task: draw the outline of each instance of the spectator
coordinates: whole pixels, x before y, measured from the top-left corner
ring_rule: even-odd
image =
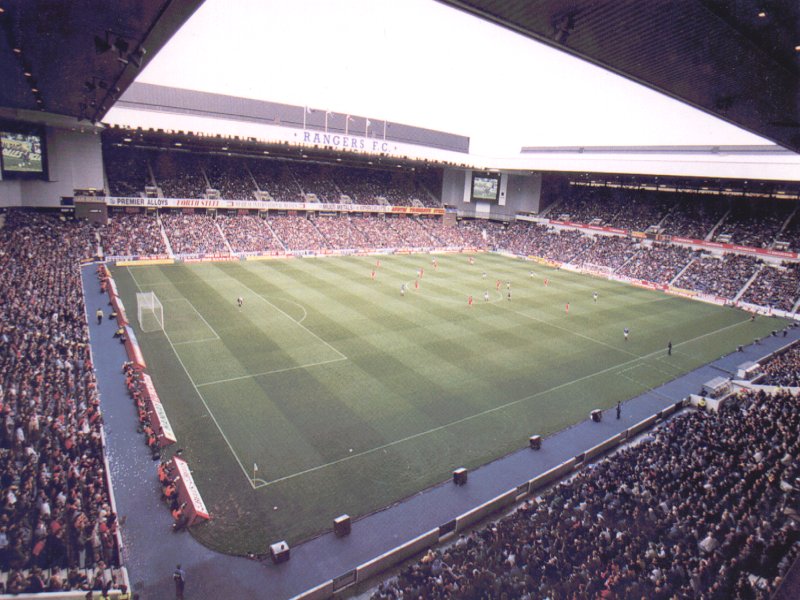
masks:
[[[7,591],[13,594],[63,586],[74,590],[84,584],[76,579],[63,581],[57,570],[69,567],[90,567],[101,563],[119,565],[101,444],[102,416],[89,349],[87,325],[80,276],[76,268],[79,260],[94,255],[93,232],[89,226],[40,214],[11,211],[0,234],[0,285],[5,293],[0,308],[0,467],[0,571],[8,571]],[[44,569],[54,569],[55,576],[45,577]]]
[[[182,214],[164,214],[161,219],[163,225],[173,252],[177,254],[217,254],[227,252],[228,248],[221,232],[217,225],[214,217],[209,215],[180,213]]]

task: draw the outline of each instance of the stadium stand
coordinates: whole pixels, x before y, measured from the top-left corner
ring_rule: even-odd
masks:
[[[383,219],[379,218],[362,217],[353,220],[354,225],[364,232],[369,240],[371,247],[378,248],[406,247],[417,248],[430,248],[439,246],[436,241],[424,226],[419,219],[399,217]]]
[[[314,194],[319,202],[328,203],[339,203],[341,193],[334,182],[331,175],[332,167],[324,166],[311,163],[292,163],[288,166],[294,178],[298,183],[304,194]]]
[[[106,589],[120,582],[116,516],[112,509],[104,462],[102,420],[88,340],[84,299],[78,271],[79,260],[93,256],[93,232],[85,223],[61,222],[53,216],[15,211],[9,213],[0,238],[0,285],[5,292],[0,308],[0,413],[3,425],[0,430],[0,491],[3,499],[0,517],[0,568],[5,586],[0,592],[13,594],[74,589]]]
[[[702,240],[711,233],[716,224],[720,221],[727,211],[727,200],[719,197],[701,197],[697,194],[675,193],[676,199],[676,204],[672,211],[666,216],[661,225],[664,231],[672,235],[693,239]]]
[[[216,224],[214,217],[208,215],[186,214],[164,214],[161,219],[172,248],[175,253],[201,254],[220,253],[228,251],[221,233]]]
[[[729,236],[732,243],[748,246],[759,247],[769,247],[794,209],[794,205],[786,202],[779,201],[767,202],[761,199],[750,201],[738,201],[732,204],[731,211],[716,231],[715,239],[719,241],[721,236]]]
[[[208,185],[203,175],[199,158],[192,154],[184,154],[172,152],[163,152],[152,157],[151,163],[156,185],[161,188],[164,197],[173,198],[203,198]]]
[[[303,201],[301,190],[288,167],[285,161],[263,160],[249,160],[247,165],[261,191],[269,193],[273,200],[285,202],[299,202]]]
[[[100,230],[102,248],[106,256],[131,256],[138,255],[142,256],[163,254],[167,252],[161,232],[161,227],[156,217],[142,214],[120,214],[111,217],[108,221],[107,225]]]
[[[268,221],[271,228],[283,246],[290,251],[319,251],[330,247],[326,241],[323,235],[310,219],[286,216],[270,216]]]
[[[502,241],[502,247],[507,250],[516,254],[537,256],[547,259],[567,263],[576,259],[588,250],[593,242],[592,238],[577,230],[552,230],[542,225],[519,221],[508,226]]]
[[[257,216],[218,216],[216,221],[234,252],[278,252],[284,249],[269,227],[266,220]]]
[[[800,346],[795,345],[786,351],[773,357],[768,361],[762,364],[764,377],[758,382],[765,385],[770,385],[786,387],[800,387]]]
[[[245,161],[227,157],[215,156],[205,162],[204,169],[210,188],[219,191],[221,197],[228,199],[245,200],[250,200],[254,199],[255,184],[247,168]]]
[[[323,235],[329,247],[335,249],[361,249],[366,248],[370,245],[367,237],[362,233],[361,229],[354,226],[355,224],[350,216],[337,216],[335,217],[321,217],[315,220],[315,224],[320,233]]]
[[[151,185],[151,181],[148,168],[148,154],[144,152],[123,148],[112,147],[107,150],[106,171],[109,187],[109,191],[112,196],[127,197],[138,197],[142,195],[146,186]]]
[[[586,267],[595,266],[599,266],[614,270],[618,269],[634,256],[639,249],[639,245],[637,241],[626,237],[598,236],[591,247],[579,257],[578,263]]]
[[[791,311],[800,298],[800,271],[796,263],[780,267],[766,267],[761,270],[756,278],[746,291],[742,298],[746,302],[763,306]]]
[[[321,203],[341,203],[345,199],[354,204],[374,205],[385,203],[394,205],[436,207],[441,205],[438,192],[441,188],[441,171],[418,173],[400,172],[264,158],[259,160],[219,155],[202,155],[165,151],[159,153],[112,146],[106,149],[107,175],[112,196],[142,196],[145,185],[151,185],[150,168],[165,198],[204,198],[207,189],[217,190],[223,199],[254,200],[256,191],[266,192],[274,201],[291,202],[303,202],[309,194]]]
[[[378,587],[371,599],[432,598],[769,598],[800,551],[800,516],[796,511],[798,466],[793,458],[800,449],[796,433],[800,425],[800,406],[792,395],[745,393],[716,413],[693,411],[675,417],[638,445],[624,449],[524,505],[509,516],[461,537],[445,549],[429,551],[424,557]]]
[[[692,262],[680,275],[673,284],[679,287],[729,299],[733,299],[755,272],[758,267],[756,258],[751,256],[737,255],[728,255],[721,257],[702,255]]]
[[[689,248],[659,244],[653,244],[652,246],[644,247],[622,267],[616,273],[631,278],[665,285],[670,283],[692,259],[697,257],[698,253]]]
[[[789,248],[793,251],[800,250],[800,214],[795,212],[787,226],[779,235],[778,239],[787,243]]]

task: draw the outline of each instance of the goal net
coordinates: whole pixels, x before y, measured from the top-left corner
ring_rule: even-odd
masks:
[[[140,292],[136,294],[137,304],[137,313],[139,326],[142,332],[150,332],[163,330],[163,306],[156,296],[154,292]]]

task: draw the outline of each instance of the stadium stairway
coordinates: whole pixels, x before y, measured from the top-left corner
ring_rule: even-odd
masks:
[[[105,426],[108,456],[123,536],[123,557],[134,589],[143,600],[159,600],[174,597],[172,571],[179,562],[187,573],[186,597],[194,600],[232,598],[268,598],[274,600],[290,598],[327,581],[347,573],[371,559],[441,525],[580,454],[701,389],[702,384],[719,375],[721,370],[734,375],[739,364],[757,360],[800,339],[800,328],[790,328],[786,336],[770,336],[674,380],[623,403],[621,420],[615,419],[614,408],[606,410],[599,424],[588,419],[546,438],[540,451],[524,448],[472,471],[467,485],[455,486],[448,480],[396,504],[353,522],[351,535],[337,538],[331,531],[292,548],[290,561],[275,566],[268,560],[256,560],[219,554],[202,546],[187,532],[172,533],[172,517],[161,500],[155,465],[138,429],[134,403],[128,396],[121,367],[126,358],[123,346],[112,336],[117,326],[105,319],[100,326],[92,319],[88,320]],[[88,312],[107,307],[107,297],[100,293],[94,265],[81,269]],[[267,544],[281,539],[278,532]]]

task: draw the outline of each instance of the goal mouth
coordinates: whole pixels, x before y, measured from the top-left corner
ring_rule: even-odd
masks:
[[[157,331],[163,331],[164,327],[163,310],[163,306],[153,291],[148,292],[137,292],[136,296],[137,304],[137,317],[140,330],[145,333]]]

